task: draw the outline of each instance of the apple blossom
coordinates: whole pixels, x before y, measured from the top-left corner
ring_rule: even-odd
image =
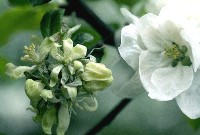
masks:
[[[127,12],[128,13],[126,18],[133,18],[134,21],[130,24],[122,29],[121,36],[121,44],[119,48],[119,52],[122,57],[135,71],[139,73],[139,78],[145,90],[149,93],[149,97],[161,101],[167,101],[175,98],[181,110],[189,117],[194,119],[200,117],[200,110],[197,103],[198,99],[196,94],[193,93],[196,91],[198,95],[197,78],[199,73],[198,69],[200,64],[200,41],[199,37],[200,33],[196,26],[190,19],[183,17],[176,17],[176,13],[174,16],[171,14],[169,15],[167,10],[163,9],[158,16],[151,13],[146,14],[137,20],[134,15],[132,15],[123,9],[122,11],[125,16]],[[193,96],[196,100],[192,100]]]

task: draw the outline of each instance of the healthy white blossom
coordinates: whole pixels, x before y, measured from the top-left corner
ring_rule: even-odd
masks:
[[[199,18],[200,18],[199,14],[200,14],[200,12],[198,11],[200,11],[199,7],[200,5],[200,1],[198,0],[148,0],[145,4],[145,11],[149,13],[159,14],[160,10],[164,7],[167,6],[174,9],[167,12],[180,13],[183,15],[190,15],[195,16]],[[174,11],[176,11],[174,12],[173,11]],[[199,16],[196,16],[197,15]]]
[[[199,104],[200,90],[198,82],[199,77],[200,77],[198,68],[200,64],[200,33],[193,21],[192,21],[186,17],[182,16],[177,17],[178,14],[172,14],[168,13],[168,10],[163,9],[158,16],[150,13],[143,16],[137,20],[126,26],[122,29],[121,36],[121,44],[119,48],[120,54],[125,61],[136,71],[135,75],[139,75],[140,80],[145,90],[149,93],[149,97],[161,101],[167,101],[175,98],[181,110],[189,117],[193,119],[200,117],[200,109]],[[135,16],[122,9],[122,12],[129,17],[135,18]]]

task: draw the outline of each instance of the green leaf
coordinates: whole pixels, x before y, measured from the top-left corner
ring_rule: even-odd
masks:
[[[95,39],[90,42],[85,42],[84,45],[85,46],[88,48],[90,48],[95,45],[95,44],[101,40],[101,37],[98,32],[97,32],[92,28],[88,26],[86,25],[88,24],[81,24],[80,30],[79,28],[72,36],[72,38],[73,40],[76,36],[77,35],[80,33],[87,33],[93,36],[94,38]]]
[[[56,119],[56,115],[57,111],[55,107],[51,107],[53,108],[48,109],[45,113],[42,119],[42,127],[43,131],[47,134],[52,134],[51,130],[54,123]]]
[[[58,76],[63,67],[63,65],[59,65],[54,68],[53,69],[51,73],[51,78],[49,86],[52,87],[54,87],[56,84],[58,80]]]
[[[87,33],[80,33],[78,34],[73,38],[74,44],[82,44],[86,42],[89,42],[94,40],[94,38],[91,34]]]
[[[6,66],[5,66],[8,61],[4,58],[2,57],[0,57],[0,74],[1,76],[5,76]]]
[[[24,30],[34,30],[39,28],[40,21],[44,13],[49,10],[55,8],[55,6],[51,5],[47,5],[34,8],[33,8],[30,6],[23,6],[11,8],[5,12],[0,16],[0,45],[5,44],[8,40],[10,36],[16,32],[18,32]]]
[[[131,7],[132,6],[138,2],[138,0],[115,0],[118,4],[122,5],[125,4]]]
[[[30,3],[26,0],[8,0],[10,4],[15,6],[16,5],[25,5]]]
[[[58,135],[64,135],[67,130],[69,126],[70,120],[70,116],[69,112],[68,105],[64,106],[66,105],[62,105],[59,109],[58,114],[58,126],[56,130],[57,134]]]
[[[44,38],[47,37],[49,37],[54,34],[60,31],[61,27],[62,18],[64,14],[64,10],[53,10],[48,12],[47,12],[43,17],[40,24],[40,29],[42,34]]]
[[[190,125],[194,130],[198,130],[200,127],[200,118],[196,119],[190,119],[187,117],[186,119]]]
[[[30,3],[34,6],[36,6],[44,4],[50,2],[52,0],[29,0]]]

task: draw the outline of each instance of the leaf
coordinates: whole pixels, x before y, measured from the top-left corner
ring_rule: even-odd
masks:
[[[64,14],[64,10],[53,10],[48,12],[47,12],[43,17],[40,24],[40,29],[42,34],[44,38],[47,37],[49,37],[54,34],[60,31],[61,27],[62,18]]]
[[[51,107],[53,108],[48,109],[45,113],[42,119],[42,127],[43,131],[47,134],[52,134],[51,130],[54,123],[56,119],[56,114],[57,112],[55,107]]]
[[[88,24],[81,24],[80,30],[79,28],[72,36],[72,39],[74,39],[76,35],[78,35],[80,33],[87,33],[93,36],[94,38],[94,40],[90,42],[85,42],[84,45],[85,46],[88,48],[90,48],[95,45],[95,44],[101,40],[101,36],[98,34],[100,33],[98,33],[92,28],[88,26],[86,25]]]
[[[40,61],[43,61],[47,55],[50,51],[53,45],[53,43],[49,38],[45,38],[41,45],[39,47],[39,55]]]
[[[5,76],[6,66],[5,66],[7,62],[7,60],[5,58],[1,57],[0,58],[0,74],[1,76]]]
[[[137,0],[116,0],[117,3],[121,5],[127,4],[126,5],[131,7],[139,1]]]
[[[54,87],[56,84],[58,80],[58,76],[63,67],[63,65],[59,65],[54,68],[53,69],[50,76],[51,76],[50,84],[49,85],[50,87]]]
[[[36,6],[44,4],[50,2],[52,0],[29,0],[30,3],[34,6]]]
[[[85,110],[92,112],[92,111],[96,111],[98,107],[98,103],[95,97],[84,97],[83,100],[82,105]]]
[[[69,112],[68,105],[64,106],[63,104],[59,109],[58,114],[58,126],[56,132],[57,130],[57,135],[64,135],[67,130],[69,126],[70,121],[70,117]]]
[[[77,88],[72,86],[68,86],[66,85],[62,87],[61,86],[61,90],[63,94],[66,98],[70,98],[73,102],[76,98],[77,96]]]
[[[87,33],[80,33],[78,34],[73,38],[74,44],[82,44],[86,42],[89,42],[94,40],[94,38],[91,34]]]
[[[187,117],[186,118],[186,119],[189,124],[194,130],[198,130],[200,127],[200,118],[196,119],[191,119]]]
[[[30,3],[26,0],[8,0],[10,4],[15,6],[16,5],[25,5]]]
[[[10,36],[16,32],[24,30],[34,30],[39,28],[40,21],[44,13],[49,10],[55,8],[55,6],[48,4],[49,5],[33,8],[30,6],[20,6],[8,9],[8,10],[3,13],[0,17],[0,45],[5,44],[8,40]]]
[[[71,28],[69,28],[69,29],[65,35],[64,34],[64,39],[71,38],[72,34],[78,30],[81,26],[82,25],[77,25]]]

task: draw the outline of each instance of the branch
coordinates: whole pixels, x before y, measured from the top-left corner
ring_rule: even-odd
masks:
[[[68,4],[67,6],[63,6],[60,8],[65,8],[65,15],[68,15],[72,13],[72,12],[76,12],[76,15],[81,18],[83,19],[91,25],[102,37],[105,44],[109,44],[110,45],[115,46],[114,37],[114,30],[103,22],[82,0],[67,0]]]
[[[94,135],[100,131],[105,127],[111,123],[115,118],[124,108],[125,107],[129,104],[127,103],[131,103],[129,102],[133,100],[130,99],[123,99],[108,115],[103,119],[94,127],[88,132],[84,135]]]

